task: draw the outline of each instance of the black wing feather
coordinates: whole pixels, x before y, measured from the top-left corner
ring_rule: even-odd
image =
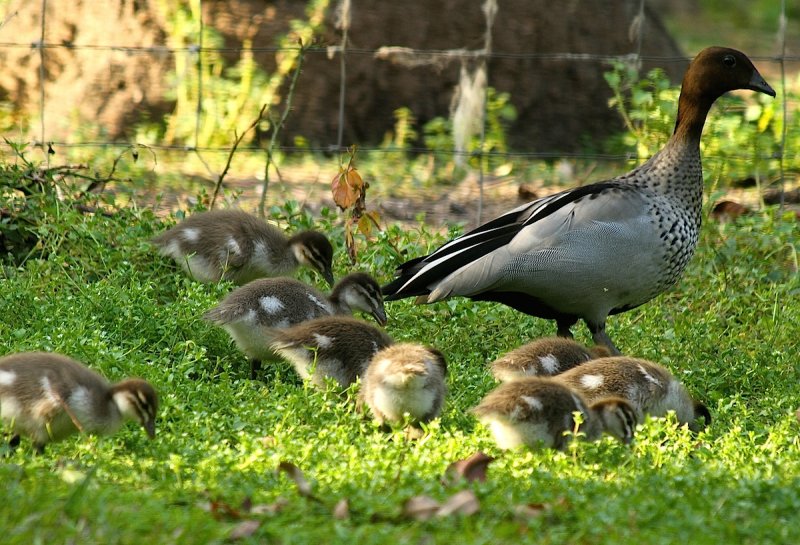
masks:
[[[500,216],[448,242],[430,254],[410,260],[400,265],[395,272],[399,277],[381,288],[387,301],[431,293],[428,286],[511,241],[521,229],[551,215],[567,205],[588,196],[599,194],[608,189],[632,187],[616,180],[609,180],[568,190],[533,201],[526,207]],[[428,264],[443,259],[440,263],[420,274],[421,270]],[[454,256],[444,260],[449,255]]]

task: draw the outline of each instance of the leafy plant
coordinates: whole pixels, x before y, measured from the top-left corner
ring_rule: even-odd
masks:
[[[358,255],[354,234],[355,229],[368,238],[374,227],[379,228],[379,214],[375,211],[367,211],[366,204],[366,194],[369,184],[364,182],[354,165],[356,150],[355,146],[349,150],[347,164],[340,165],[339,172],[332,180],[331,189],[335,203],[343,211],[350,210],[350,214],[345,221],[345,241],[347,252],[353,265],[358,261]]]
[[[705,160],[708,185],[716,185],[721,179],[723,187],[727,180],[740,180],[751,177],[771,179],[779,169],[779,157],[783,152],[785,169],[800,169],[800,157],[792,151],[795,145],[800,145],[800,122],[795,115],[788,120],[786,148],[782,151],[783,118],[779,108],[782,100],[797,100],[798,94],[791,90],[788,96],[773,98],[751,93],[724,97],[718,100],[707,121],[701,146]],[[640,162],[648,158],[661,149],[672,132],[676,118],[679,87],[673,87],[662,70],[654,69],[641,78],[636,68],[628,64],[617,62],[604,76],[614,94],[608,103],[618,111],[624,121],[627,131],[609,140],[607,151],[614,153],[633,151]]]

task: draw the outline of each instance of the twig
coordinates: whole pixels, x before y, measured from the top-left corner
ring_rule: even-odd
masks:
[[[257,117],[241,134],[237,135],[236,132],[234,134],[236,138],[232,147],[228,155],[227,162],[216,183],[209,206],[209,209],[213,209],[218,195],[221,189],[225,177],[230,167],[232,159],[239,145],[247,133],[248,132],[256,127],[261,121],[267,108],[267,104],[263,104]]]
[[[287,94],[283,112],[277,125],[274,125],[267,152],[267,157],[262,193],[259,205],[259,214],[262,219],[265,215],[265,209],[266,197],[269,184],[269,172],[272,161],[273,152],[277,142],[278,135],[286,120],[290,111],[295,87],[300,73],[306,52],[310,47],[310,45],[305,45],[299,40],[300,48],[298,52],[297,61],[297,65],[293,74]]]

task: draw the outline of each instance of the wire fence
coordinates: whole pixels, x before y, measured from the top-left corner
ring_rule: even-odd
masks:
[[[467,145],[466,140],[477,135],[480,140],[479,150],[483,150],[487,129],[487,87],[492,86],[491,61],[506,59],[529,61],[563,61],[571,63],[603,64],[618,61],[637,66],[644,62],[663,64],[687,62],[684,56],[642,54],[642,41],[646,19],[645,0],[639,0],[638,7],[628,25],[631,45],[630,51],[618,55],[578,52],[516,52],[500,51],[493,47],[494,23],[497,12],[504,7],[496,0],[485,0],[482,4],[485,26],[482,44],[474,50],[456,46],[452,49],[415,49],[388,44],[377,48],[355,47],[349,36],[353,11],[367,8],[357,1],[341,0],[338,4],[336,25],[340,38],[339,43],[325,46],[276,46],[272,47],[211,45],[204,42],[205,28],[203,0],[195,0],[199,14],[195,37],[188,45],[156,44],[147,46],[111,45],[48,41],[48,5],[58,0],[41,0],[39,40],[32,43],[10,40],[0,41],[0,51],[26,49],[38,52],[38,127],[25,135],[33,146],[42,150],[44,159],[49,162],[48,150],[127,148],[134,142],[111,139],[52,139],[47,130],[47,54],[61,50],[75,50],[117,52],[130,56],[151,56],[175,60],[182,55],[190,59],[185,65],[194,67],[199,90],[194,110],[194,142],[177,144],[164,141],[148,142],[149,149],[184,154],[228,154],[231,146],[207,146],[200,143],[200,132],[204,117],[212,114],[203,102],[204,68],[204,53],[225,54],[234,56],[262,54],[269,55],[299,53],[310,56],[339,56],[339,72],[338,123],[334,145],[277,145],[274,151],[285,153],[328,153],[345,151],[351,142],[344,142],[344,128],[347,115],[348,77],[348,60],[362,56],[391,60],[409,70],[421,65],[442,65],[458,62],[462,67],[458,88],[453,92],[463,100],[455,100],[451,116],[456,132],[460,123],[465,127],[461,139],[456,134],[454,148],[445,150],[433,150],[412,145],[405,148],[408,153],[436,153],[464,159],[477,155]],[[786,99],[787,80],[791,75],[786,66],[800,62],[800,55],[793,54],[787,47],[787,35],[790,27],[785,0],[781,0],[780,11],[775,30],[777,49],[774,55],[751,55],[754,61],[777,67],[779,80],[775,85],[782,100],[779,110],[785,121],[797,107]],[[632,154],[615,154],[596,152],[572,152],[526,149],[511,151],[482,151],[480,155],[529,160],[564,158],[592,161],[624,161],[633,159]],[[786,148],[788,123],[783,122],[779,152],[768,157],[778,161],[781,185],[786,177],[784,161]],[[479,222],[483,212],[484,162],[478,160],[475,175],[479,191],[477,215]],[[380,145],[360,144],[358,149],[369,152],[397,152]],[[258,145],[241,145],[236,153],[264,153],[263,147]],[[0,40],[5,33],[2,27],[11,28],[16,14],[11,11],[0,29]],[[470,120],[476,116],[480,121],[475,127]],[[750,160],[753,156],[747,155],[742,160]]]

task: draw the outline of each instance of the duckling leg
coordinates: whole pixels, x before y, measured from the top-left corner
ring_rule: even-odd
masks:
[[[261,361],[257,359],[252,359],[250,362],[250,379],[254,381],[257,377],[257,373],[261,370]]]
[[[621,352],[619,351],[605,331],[605,321],[598,323],[587,322],[587,325],[592,335],[593,340],[595,344],[607,346],[613,356],[621,355]]]

